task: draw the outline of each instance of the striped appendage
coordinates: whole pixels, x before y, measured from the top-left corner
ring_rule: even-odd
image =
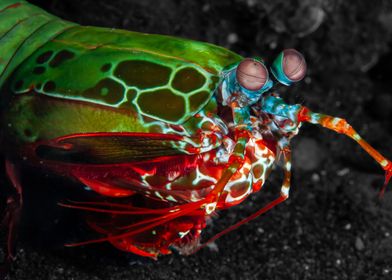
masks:
[[[311,112],[308,108],[304,107],[298,112],[298,120],[303,122],[304,121],[309,122],[314,124],[318,124],[322,126],[335,131],[339,133],[344,134],[351,138],[359,144],[386,172],[385,177],[385,181],[383,186],[380,192],[381,197],[384,193],[385,189],[392,176],[392,162],[383,156],[361,137],[351,126],[347,121],[343,119],[322,114],[316,113]]]

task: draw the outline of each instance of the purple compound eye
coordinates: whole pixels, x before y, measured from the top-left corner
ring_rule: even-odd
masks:
[[[269,77],[267,68],[260,62],[254,59],[246,58],[237,66],[236,75],[237,80],[242,87],[248,90],[252,91],[256,91],[261,89],[267,82]]]
[[[297,51],[293,49],[287,49],[283,51],[283,58],[282,65],[283,71],[287,78],[293,82],[297,82],[303,79],[306,74],[307,68],[306,62],[302,54]]]

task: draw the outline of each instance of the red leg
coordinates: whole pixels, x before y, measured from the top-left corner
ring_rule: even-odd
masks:
[[[233,175],[241,168],[244,162],[245,154],[245,149],[250,137],[248,131],[244,131],[237,132],[240,134],[237,141],[232,154],[230,155],[227,168],[226,169],[219,180],[215,185],[213,189],[206,198],[207,203],[205,207],[206,214],[211,214],[215,209],[219,199],[226,185],[230,180]]]
[[[287,147],[282,151],[284,158],[284,163],[283,167],[284,173],[284,178],[283,183],[281,187],[280,196],[262,208],[257,211],[246,218],[234,224],[212,237],[207,242],[202,244],[196,249],[194,253],[198,251],[219,238],[224,235],[236,229],[242,225],[252,220],[265,213],[274,207],[288,199],[289,195],[291,176],[291,151],[289,147]]]
[[[19,223],[23,201],[22,196],[22,188],[20,183],[18,171],[15,164],[11,163],[10,161],[6,160],[5,165],[7,175],[10,180],[12,185],[15,189],[14,193],[8,196],[7,200],[7,204],[1,226],[7,229],[7,239],[6,254],[5,258],[1,272],[4,273],[8,268],[10,264],[15,258],[15,249],[16,241],[17,227]]]

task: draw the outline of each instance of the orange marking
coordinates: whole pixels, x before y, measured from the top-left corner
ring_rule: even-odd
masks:
[[[359,145],[366,151],[367,151],[380,165],[383,160],[386,160],[384,156],[383,156],[377,151],[372,147],[367,142],[362,139],[358,141]]]
[[[6,7],[1,10],[0,11],[1,12],[3,12],[9,9],[17,8],[18,7],[22,5],[22,3],[16,3],[12,4]]]

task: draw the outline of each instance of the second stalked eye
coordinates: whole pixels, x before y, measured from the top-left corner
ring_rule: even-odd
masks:
[[[247,90],[256,91],[260,90],[266,83],[268,79],[268,71],[264,65],[260,62],[254,59],[246,58],[238,66],[236,72],[236,77],[239,84]]]
[[[305,76],[306,72],[306,63],[304,58],[301,53],[293,49],[288,49],[283,52],[284,53],[283,64],[283,70],[287,77],[291,80],[295,82],[300,80]]]
[[[306,62],[302,54],[294,49],[287,49],[282,52],[278,56],[273,63],[271,70],[276,79],[281,83],[285,85],[290,85],[295,82],[302,80],[306,74],[307,68]]]

